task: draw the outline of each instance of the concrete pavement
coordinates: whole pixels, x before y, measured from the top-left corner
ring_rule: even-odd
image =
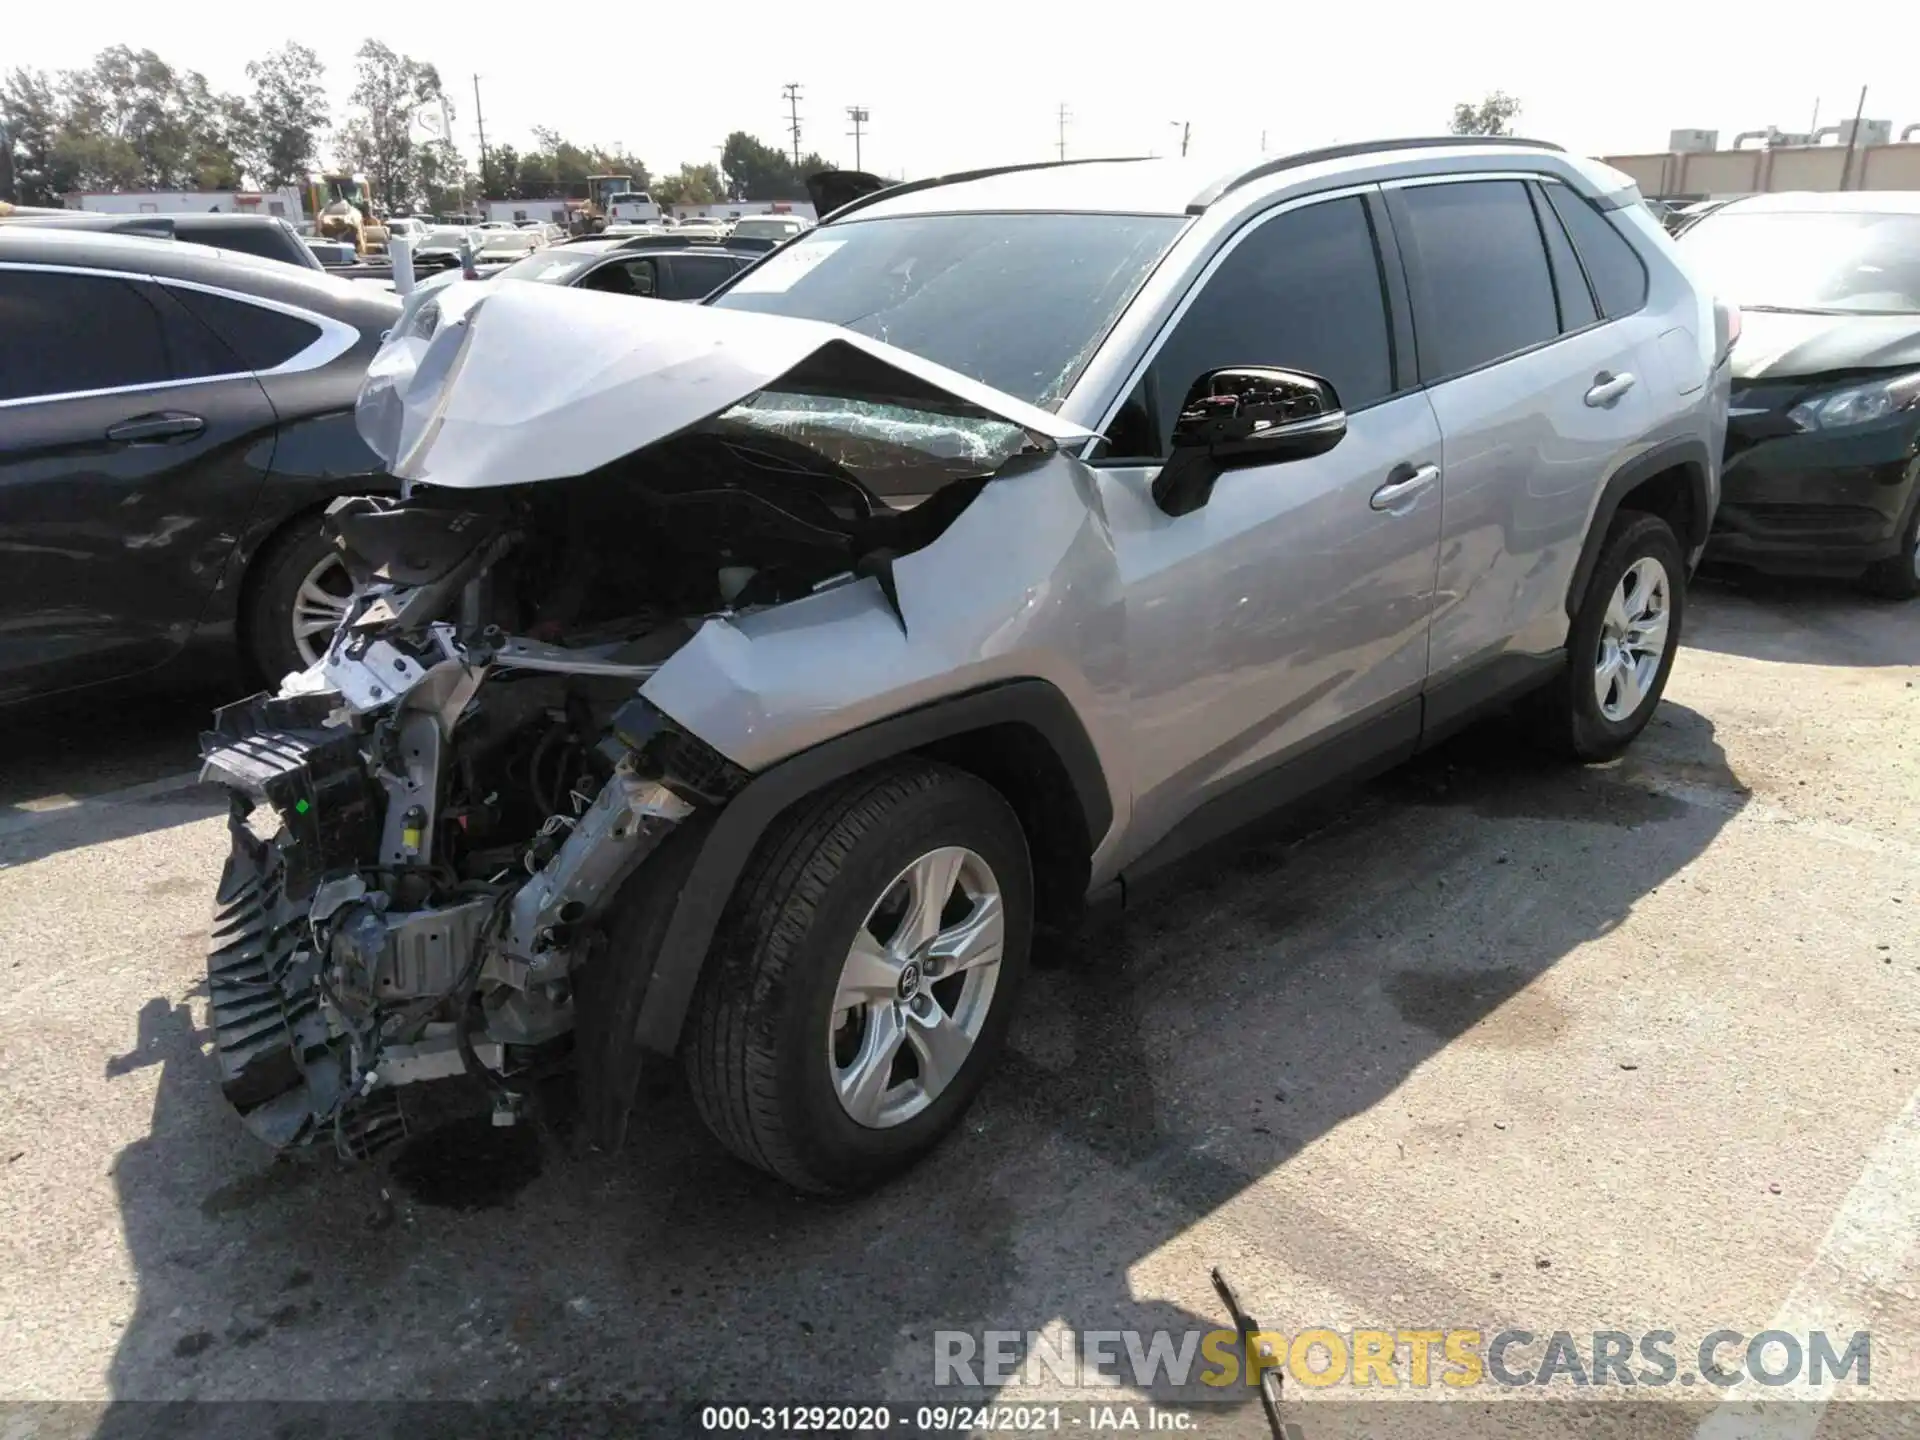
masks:
[[[581,1155],[559,1135],[482,1128],[421,1141],[389,1170],[272,1162],[224,1108],[206,1046],[202,958],[211,889],[226,847],[220,798],[180,785],[204,709],[182,701],[10,732],[0,813],[0,1400],[623,1398],[662,1402],[930,1400],[935,1331],[1209,1329],[1226,1322],[1207,1271],[1225,1265],[1262,1323],[1278,1328],[1677,1332],[1841,1324],[1873,1333],[1870,1398],[1920,1401],[1920,1125],[1920,613],[1821,588],[1700,586],[1666,703],[1634,752],[1609,768],[1556,769],[1487,727],[1301,823],[1185,866],[1032,979],[1011,1060],[952,1144],[884,1194],[839,1205],[800,1198],[719,1155],[677,1094],[653,1104],[621,1157]],[[1289,1414],[1431,1433],[1438,1407],[1386,1411],[1383,1387],[1305,1389],[1289,1381]],[[1457,1432],[1593,1433],[1573,1408],[1454,1405]],[[1622,1433],[1692,1434],[1721,1395],[1674,1383]],[[1795,1413],[1827,1433],[1884,1433],[1893,1414],[1838,1405]],[[1245,1396],[1208,1425],[1264,1434]],[[1062,1398],[1044,1378],[1001,1388],[1003,1400]],[[1455,1401],[1570,1392],[1481,1385]],[[1514,1366],[1538,1367],[1538,1344],[1512,1350]]]

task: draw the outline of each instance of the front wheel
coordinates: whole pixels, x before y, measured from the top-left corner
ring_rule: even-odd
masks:
[[[737,891],[702,981],[683,1058],[694,1100],[709,1128],[735,1154],[803,1190],[830,1193],[864,1190],[909,1167],[958,1123],[996,1061],[1026,968],[1031,929],[1032,881],[1023,832],[1003,797],[972,775],[930,762],[907,762],[856,778],[795,808],[766,835]]]
[[[1606,760],[1622,752],[1648,723],[1662,696],[1680,640],[1686,603],[1684,558],[1677,537],[1665,520],[1651,514],[1623,511],[1614,521],[1569,632],[1566,673],[1535,701],[1535,720],[1543,740],[1553,749],[1583,762]]]
[[[274,688],[287,673],[305,669],[326,651],[353,598],[353,583],[339,552],[322,531],[317,516],[297,521],[255,559],[240,623],[244,659],[257,683]]]
[[[1888,599],[1909,600],[1920,598],[1920,495],[1916,495],[1910,506],[1910,512],[1901,534],[1898,553],[1870,567],[1864,578],[1867,589],[1872,593]]]

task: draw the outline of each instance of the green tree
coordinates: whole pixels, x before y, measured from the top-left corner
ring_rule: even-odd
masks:
[[[725,187],[717,166],[711,163],[696,165],[683,163],[677,173],[656,178],[649,189],[656,202],[664,206],[683,205],[710,205],[726,199]]]
[[[67,192],[80,187],[70,158],[61,152],[66,107],[56,84],[45,72],[21,67],[11,70],[0,84],[0,119],[12,169],[12,194],[5,197],[23,205],[58,206]]]
[[[721,166],[725,179],[726,199],[760,201],[804,199],[806,194],[805,178],[815,172],[835,168],[817,153],[808,153],[796,167],[786,154],[741,131],[729,134],[722,153]]]
[[[401,54],[370,37],[356,51],[355,83],[350,96],[352,115],[342,131],[340,147],[353,167],[365,172],[375,199],[390,210],[412,208],[420,198],[422,189],[421,146],[414,138],[411,118],[419,108],[444,94],[436,67]]]
[[[1503,91],[1497,90],[1486,95],[1477,105],[1466,102],[1456,103],[1450,129],[1452,134],[1466,136],[1509,136],[1515,133],[1513,127],[1522,112],[1521,101]]]
[[[247,169],[259,185],[268,189],[301,182],[314,165],[320,134],[330,123],[322,62],[311,48],[292,41],[246,65],[246,74],[254,89],[241,116],[245,127],[239,148]]]
[[[520,159],[517,149],[510,145],[497,145],[490,148],[485,158],[481,179],[482,192],[487,197],[503,199],[521,198],[519,192],[519,175]]]

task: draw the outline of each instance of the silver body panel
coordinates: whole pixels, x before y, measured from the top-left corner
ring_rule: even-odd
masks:
[[[404,395],[409,439],[399,473],[441,486],[482,487],[578,474],[701,422],[836,342],[851,346],[1059,448],[1036,465],[993,480],[934,542],[893,562],[898,611],[873,579],[847,580],[778,607],[711,619],[639,687],[648,700],[735,763],[754,773],[835,736],[938,699],[1021,677],[1052,682],[1078,713],[1099,757],[1113,803],[1113,826],[1095,841],[1094,882],[1112,877],[1203,803],[1285,757],[1502,654],[1546,655],[1565,644],[1569,585],[1607,481],[1622,465],[1675,436],[1704,440],[1717,464],[1724,433],[1726,366],[1714,366],[1712,302],[1687,277],[1625,176],[1567,155],[1465,147],[1309,165],[1235,188],[1190,221],[1097,349],[1056,412],[1042,411],[926,360],[829,324],[733,310],[622,300],[548,287],[506,287],[466,311],[467,341],[442,332],[432,343],[465,348],[434,363],[416,341],[395,389],[433,371],[437,392]],[[1557,179],[1620,215],[1651,276],[1646,307],[1441,383],[1415,387],[1349,416],[1347,436],[1325,456],[1229,473],[1198,511],[1170,518],[1150,498],[1154,467],[1088,464],[1091,443],[1226,251],[1272,215],[1332,197],[1372,194],[1397,183],[1488,177]],[[1129,208],[1096,199],[1140,168],[1092,166],[1066,177],[1019,173],[875,203],[846,225],[935,210]],[[1438,480],[1387,511],[1368,503],[1391,474],[1413,466]],[[1582,398],[1603,372],[1632,372],[1633,389],[1604,408]],[[1156,208],[1185,183],[1160,177],[1141,189]],[[1251,363],[1287,365],[1284,336]]]

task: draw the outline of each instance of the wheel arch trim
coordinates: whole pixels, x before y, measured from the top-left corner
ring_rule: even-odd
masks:
[[[1057,687],[1041,679],[1020,679],[966,692],[883,719],[790,756],[757,775],[718,812],[679,895],[648,979],[631,1040],[639,1050],[664,1055],[674,1052],[722,914],[765,831],[787,809],[831,783],[878,763],[969,732],[1011,723],[1030,727],[1048,743],[1066,771],[1081,808],[1087,834],[1096,848],[1113,824],[1113,801],[1096,750],[1070,703]]]
[[[1606,537],[1625,497],[1644,482],[1665,471],[1678,470],[1683,474],[1691,499],[1692,534],[1680,535],[1683,554],[1691,554],[1706,542],[1713,521],[1712,453],[1705,440],[1692,436],[1664,440],[1621,465],[1606,481],[1592,516],[1566,593],[1565,610],[1570,621],[1575,616],[1603,549]]]

